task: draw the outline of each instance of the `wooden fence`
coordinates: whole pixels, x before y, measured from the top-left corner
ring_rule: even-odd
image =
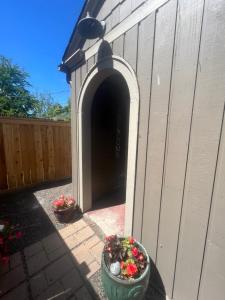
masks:
[[[32,119],[25,119],[0,117],[0,191],[24,187],[47,181],[65,178],[71,176],[71,128],[69,122]]]

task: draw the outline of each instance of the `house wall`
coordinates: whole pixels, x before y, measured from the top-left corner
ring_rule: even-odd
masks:
[[[225,174],[224,130],[225,68],[225,45],[224,41],[225,23],[225,2],[220,0],[182,0],[158,1],[159,5],[146,16],[126,31],[122,30],[133,16],[143,12],[149,1],[125,1],[107,0],[100,11],[98,18],[105,19],[108,27],[105,39],[109,41],[113,54],[123,57],[136,72],[140,91],[139,127],[133,224],[133,235],[144,244],[160,272],[168,297],[176,300],[213,299],[224,299],[225,291],[225,232],[224,228],[225,204],[225,188],[224,184]],[[85,42],[87,62],[72,73],[72,126],[74,193],[78,199],[78,154],[76,118],[77,101],[81,85],[87,73],[98,60],[96,41]],[[157,1],[151,0],[153,6]]]

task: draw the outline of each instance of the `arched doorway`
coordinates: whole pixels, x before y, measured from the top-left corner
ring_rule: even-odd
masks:
[[[126,197],[127,157],[128,141],[129,115],[129,108],[130,100],[128,87],[124,79],[120,73],[116,71],[114,74],[108,77],[101,83],[96,92],[92,103],[91,114],[91,139],[92,189],[92,202],[95,207],[103,207],[116,204],[125,203]]]
[[[133,211],[135,180],[138,121],[139,99],[139,95],[138,86],[135,74],[130,66],[122,59],[116,56],[112,56],[99,61],[88,73],[83,83],[79,97],[78,111],[79,179],[79,205],[84,212],[92,208],[94,201],[98,201],[106,195],[117,191],[122,201],[126,197],[125,214],[125,226],[124,230],[125,234],[132,234]],[[102,141],[104,136],[105,143]]]

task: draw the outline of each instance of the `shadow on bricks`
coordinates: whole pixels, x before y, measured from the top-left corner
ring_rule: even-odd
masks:
[[[0,204],[0,219],[5,219],[9,220],[11,224],[19,225],[23,233],[23,237],[19,243],[10,248],[10,264],[0,269],[0,300],[11,300],[18,299],[18,294],[20,300],[33,299],[41,300],[54,298],[55,299],[76,299],[80,300],[97,299],[105,299],[100,282],[100,262],[101,252],[104,245],[91,224],[86,223],[81,214],[76,212],[72,221],[68,224],[58,224],[51,209],[51,202],[61,194],[71,194],[71,183],[65,182],[62,184],[45,185],[36,189],[30,189],[12,194],[1,195]]]

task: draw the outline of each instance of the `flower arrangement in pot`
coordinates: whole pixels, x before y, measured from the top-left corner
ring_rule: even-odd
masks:
[[[106,237],[105,246],[102,255],[102,281],[105,292],[109,300],[116,299],[122,300],[135,299],[143,299],[148,286],[150,271],[150,262],[149,257],[143,245],[131,237],[125,238],[126,237],[121,238],[115,235]]]
[[[70,221],[73,216],[74,210],[76,207],[76,203],[75,199],[70,196],[61,195],[61,196],[52,203],[53,210],[56,217],[59,222],[66,222]]]
[[[8,265],[10,259],[10,255],[15,245],[15,240],[18,240],[22,238],[23,237],[23,233],[18,229],[18,225],[15,226],[11,225],[9,221],[4,220],[0,220],[0,268],[1,270],[1,265]]]

